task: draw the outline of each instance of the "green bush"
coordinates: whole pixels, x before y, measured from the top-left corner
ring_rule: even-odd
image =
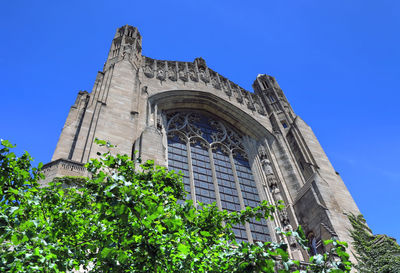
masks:
[[[234,213],[218,210],[215,204],[194,206],[190,200],[183,202],[185,194],[181,175],[154,165],[150,160],[138,167],[125,155],[113,155],[109,152],[100,155],[99,159],[92,159],[86,166],[92,178],[68,177],[55,179],[48,187],[39,187],[38,180],[44,178],[40,172],[42,164],[35,168],[31,167],[31,158],[27,152],[19,158],[11,151],[13,147],[9,142],[2,140],[0,150],[0,192],[2,196],[0,203],[0,272],[66,272],[83,268],[91,272],[277,272],[349,272],[351,267],[344,243],[336,241],[327,242],[335,244],[329,253],[312,257],[306,271],[299,271],[299,262],[289,259],[286,244],[270,242],[251,244],[245,242],[237,243],[231,228],[233,224],[244,223],[252,218],[271,218],[274,211],[279,208],[264,201],[257,207]],[[301,245],[306,245],[303,232],[299,230],[282,234],[296,237]],[[96,141],[101,145],[112,146],[103,141]]]

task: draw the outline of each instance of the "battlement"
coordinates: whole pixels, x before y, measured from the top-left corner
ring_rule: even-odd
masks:
[[[256,94],[245,89],[208,67],[207,66],[205,60],[201,58],[197,58],[192,62],[185,62],[153,59],[149,57],[143,56],[142,65],[143,72],[147,78],[154,78],[163,81],[171,81],[175,82],[179,81],[186,82],[190,81],[195,82],[202,82],[206,84],[211,84],[214,89],[223,91],[227,96],[235,98],[237,102],[244,105],[249,109],[257,112],[262,115],[266,115],[266,112],[260,97]]]
[[[117,29],[116,33],[114,37],[114,39],[116,39],[125,35],[128,37],[134,38],[136,37],[140,39],[141,41],[141,36],[138,29],[135,27],[129,25],[125,25]]]

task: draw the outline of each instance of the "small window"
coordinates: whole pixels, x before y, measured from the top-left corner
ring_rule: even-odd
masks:
[[[274,96],[270,95],[269,98],[271,102],[271,103],[275,102],[275,100]]]
[[[261,81],[262,85],[263,85],[264,89],[268,89],[269,87],[267,82],[265,81]]]
[[[285,127],[285,129],[288,128],[288,126],[286,122],[287,121],[281,121],[281,123],[284,129]]]

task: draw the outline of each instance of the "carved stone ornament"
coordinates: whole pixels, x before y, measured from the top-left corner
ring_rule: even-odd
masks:
[[[152,78],[154,77],[154,72],[150,65],[146,65],[144,68],[144,74],[147,76],[145,77]]]
[[[278,188],[277,187],[277,181],[274,175],[273,174],[269,174],[268,176],[267,174],[267,186],[268,186],[272,189]]]
[[[284,209],[278,210],[278,213],[281,223],[285,226],[289,225],[289,219],[288,214],[286,208],[282,208]]]
[[[263,107],[260,99],[258,95],[252,94],[253,102],[256,110],[259,114],[264,115],[265,115],[265,111]]]
[[[211,79],[213,87],[217,89],[221,89],[221,87],[218,81],[216,76],[214,77],[211,78]]]
[[[236,84],[231,83],[231,88],[233,92],[233,93],[236,97],[236,100],[240,103],[244,102],[243,101],[242,97],[238,88]]]
[[[257,110],[256,109],[254,105],[251,101],[247,101],[247,105],[248,109],[252,110],[253,111]]]
[[[187,74],[184,70],[180,70],[178,74],[179,74],[179,79],[185,82],[189,81],[188,80],[188,76]]]
[[[175,71],[173,70],[168,70],[168,78],[172,81],[176,81],[177,79],[177,75]]]
[[[190,79],[195,82],[198,82],[198,78],[197,75],[194,70],[190,69],[189,71]]]
[[[263,166],[264,171],[266,175],[273,175],[273,171],[271,163],[269,159],[267,158],[263,158],[261,162]]]
[[[161,80],[161,81],[165,80],[166,76],[165,74],[166,74],[164,70],[160,68],[158,68],[157,73],[157,79]]]
[[[148,87],[147,86],[143,86],[141,90],[142,92],[142,94],[148,94]]]
[[[161,134],[163,126],[162,123],[162,118],[160,112],[157,116],[156,127],[157,129]]]
[[[209,79],[204,68],[202,67],[200,67],[199,70],[200,79],[204,82],[207,83],[209,82]]]
[[[298,246],[297,245],[296,239],[293,235],[289,235],[291,236],[288,236],[289,245],[294,248]],[[288,221],[287,223],[284,227],[284,231],[286,232],[293,231],[293,229],[291,225],[290,225]]]
[[[130,55],[130,54],[127,50],[127,45],[126,47],[125,45],[124,50],[122,53],[122,59],[125,59],[123,60],[128,59],[129,59]]]
[[[229,96],[233,95],[232,94],[230,89],[228,85],[227,79],[226,79],[222,77],[220,78],[221,82],[221,86],[225,93],[226,94]]]
[[[206,117],[194,112],[175,112],[167,115],[167,134],[170,139],[176,135],[185,135],[191,144],[198,143],[202,146],[204,142],[214,150],[220,150],[224,153],[228,154],[230,153],[235,154],[239,154],[244,157],[247,158],[241,137],[230,128],[221,122],[208,117]],[[212,128],[211,132],[207,132],[201,129],[200,124],[206,124],[207,127]]]

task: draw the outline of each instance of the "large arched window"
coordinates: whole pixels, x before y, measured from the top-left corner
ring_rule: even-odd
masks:
[[[219,208],[232,212],[242,210],[247,206],[254,207],[259,204],[260,199],[247,156],[240,135],[224,123],[212,117],[197,112],[181,111],[167,114],[168,156],[168,165],[170,169],[179,170],[184,174],[183,181],[189,197],[196,203],[200,202],[208,204],[216,202]],[[270,241],[269,232],[265,219],[260,222],[253,220],[245,225],[238,225],[233,228],[238,241]]]

